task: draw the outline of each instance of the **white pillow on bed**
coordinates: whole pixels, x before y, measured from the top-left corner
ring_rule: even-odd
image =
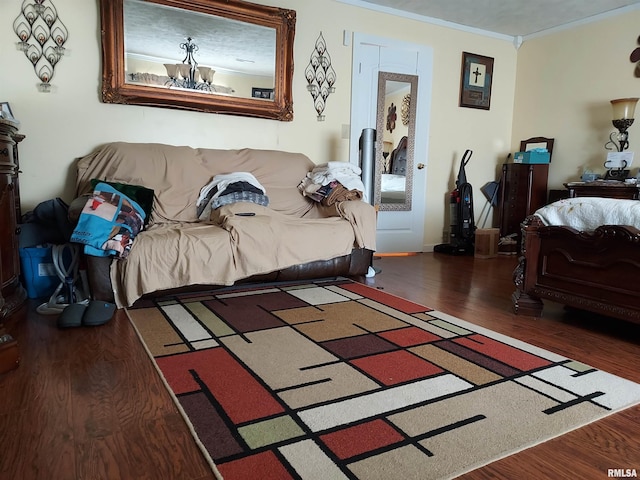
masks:
[[[640,229],[640,201],[594,197],[579,197],[575,198],[564,199],[545,206],[537,210],[534,215],[540,218],[543,223],[548,226],[569,226],[579,231],[592,231],[602,225],[629,225]]]

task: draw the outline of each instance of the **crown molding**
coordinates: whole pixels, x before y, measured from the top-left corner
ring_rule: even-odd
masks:
[[[578,20],[530,34],[526,35],[512,35],[502,34],[456,23],[432,17],[417,14],[393,8],[370,3],[363,0],[334,0],[340,3],[375,11],[382,13],[396,16],[466,32],[506,41],[512,43],[517,50],[524,41],[579,27],[584,25],[638,10],[640,10],[640,4],[635,4],[622,7],[600,14],[594,15],[584,19]]]

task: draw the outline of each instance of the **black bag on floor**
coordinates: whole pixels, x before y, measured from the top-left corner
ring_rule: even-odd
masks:
[[[68,217],[69,207],[60,197],[42,202],[35,207],[34,210],[26,213],[22,216],[22,222],[20,226],[19,243],[19,248],[31,247],[44,244],[64,244],[69,242],[73,230],[73,226]]]

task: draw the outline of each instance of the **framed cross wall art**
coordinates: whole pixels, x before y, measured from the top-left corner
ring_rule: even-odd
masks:
[[[462,57],[461,80],[460,97],[459,106],[473,108],[490,110],[491,91],[493,76],[493,68],[494,60],[493,58],[466,52],[463,52]]]

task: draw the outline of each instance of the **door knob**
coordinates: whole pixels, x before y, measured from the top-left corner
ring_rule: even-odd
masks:
[[[422,169],[426,166],[422,163],[418,163],[417,166],[417,168],[421,170]]]

